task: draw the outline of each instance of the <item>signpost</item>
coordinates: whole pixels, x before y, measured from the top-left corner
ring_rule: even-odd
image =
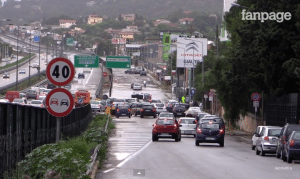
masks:
[[[74,64],[75,68],[98,68],[99,66],[99,56],[80,55],[74,55]]]
[[[74,106],[74,100],[72,95],[68,90],[61,88],[57,88],[55,89],[50,91],[46,98],[45,103],[46,108],[49,113],[57,118],[56,143],[57,142],[58,143],[59,142],[61,117],[63,117],[69,114],[72,110]],[[63,58],[59,57],[54,59],[49,63],[47,67],[46,72],[47,77],[50,82],[57,86],[64,86],[71,82],[73,79],[75,74],[75,70],[73,65],[71,61],[65,58]]]
[[[109,68],[131,68],[131,57],[127,56],[107,56],[106,59],[106,67]]]
[[[253,100],[253,107],[255,107],[255,120],[257,118],[256,115],[257,111],[257,107],[259,107],[259,102],[261,98],[260,94],[258,93],[253,93],[251,97],[251,100]]]

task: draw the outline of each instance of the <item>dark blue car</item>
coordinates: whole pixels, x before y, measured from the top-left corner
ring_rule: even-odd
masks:
[[[195,145],[198,146],[200,145],[198,144],[203,142],[206,143],[219,143],[220,145],[220,147],[224,147],[224,140],[225,132],[220,123],[218,123],[210,121],[211,122],[206,122],[202,123],[198,122],[196,129],[196,134]]]
[[[116,114],[115,114],[118,119],[120,116],[129,116],[127,117],[131,118],[131,110],[129,105],[118,105],[116,108]]]
[[[286,143],[285,146],[286,151],[284,152],[286,156],[284,157],[286,158],[288,163],[290,163],[293,161],[291,160],[298,159],[299,161],[300,157],[300,132],[298,131],[293,131]]]

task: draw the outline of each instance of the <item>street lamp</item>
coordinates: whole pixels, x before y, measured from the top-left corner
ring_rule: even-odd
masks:
[[[18,72],[19,74],[18,69],[18,55],[19,49],[18,51],[18,46],[19,38],[18,40],[19,36],[19,24],[17,27],[18,32],[17,39],[17,59],[16,63],[17,61],[16,66],[16,70],[17,68],[16,73],[16,91],[18,88]],[[14,24],[10,24],[8,25],[12,25]]]
[[[243,6],[239,4],[235,3],[231,3],[231,6],[236,7],[249,9],[249,7]]]

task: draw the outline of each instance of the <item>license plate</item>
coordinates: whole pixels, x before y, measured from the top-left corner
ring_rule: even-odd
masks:
[[[215,138],[211,137],[206,137],[206,140],[215,140]]]
[[[184,131],[184,134],[191,134],[193,132],[189,131]]]
[[[169,134],[167,133],[161,133],[161,136],[169,136]]]
[[[145,110],[148,112],[150,112],[150,110]]]
[[[182,115],[182,113],[177,113],[177,115]]]

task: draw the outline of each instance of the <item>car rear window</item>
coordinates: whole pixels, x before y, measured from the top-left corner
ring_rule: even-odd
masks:
[[[146,109],[153,109],[153,106],[151,105],[143,105],[143,108]]]
[[[164,104],[156,104],[157,107],[164,107]]]
[[[91,101],[91,104],[99,104],[99,101]]]
[[[294,134],[293,139],[296,140],[300,140],[300,133],[298,132]]]
[[[128,106],[118,106],[119,109],[128,109]]]
[[[212,119],[218,123],[223,123],[223,119],[221,118],[214,118]]]
[[[209,121],[217,122],[215,120],[211,119],[203,119],[202,118],[201,123],[206,122],[211,122]]]
[[[123,99],[115,99],[114,102],[125,102],[125,100]]]
[[[286,134],[286,138],[287,137],[294,131],[300,131],[300,125],[298,126],[292,126],[288,127]]]
[[[128,99],[128,102],[132,103],[130,102],[135,102],[135,99]]]
[[[212,124],[204,123],[206,124],[201,124],[201,127],[207,129],[218,129],[219,128],[219,124]]]
[[[172,117],[173,119],[174,115],[170,113],[171,114],[160,114],[159,117]]]
[[[181,123],[184,124],[196,124],[195,121],[195,119],[181,119]]]
[[[281,129],[269,129],[268,132],[268,136],[279,136],[281,132]]]
[[[31,104],[42,104],[42,101],[32,101]]]
[[[160,125],[173,125],[175,123],[174,120],[157,120],[157,123],[155,124]]]

